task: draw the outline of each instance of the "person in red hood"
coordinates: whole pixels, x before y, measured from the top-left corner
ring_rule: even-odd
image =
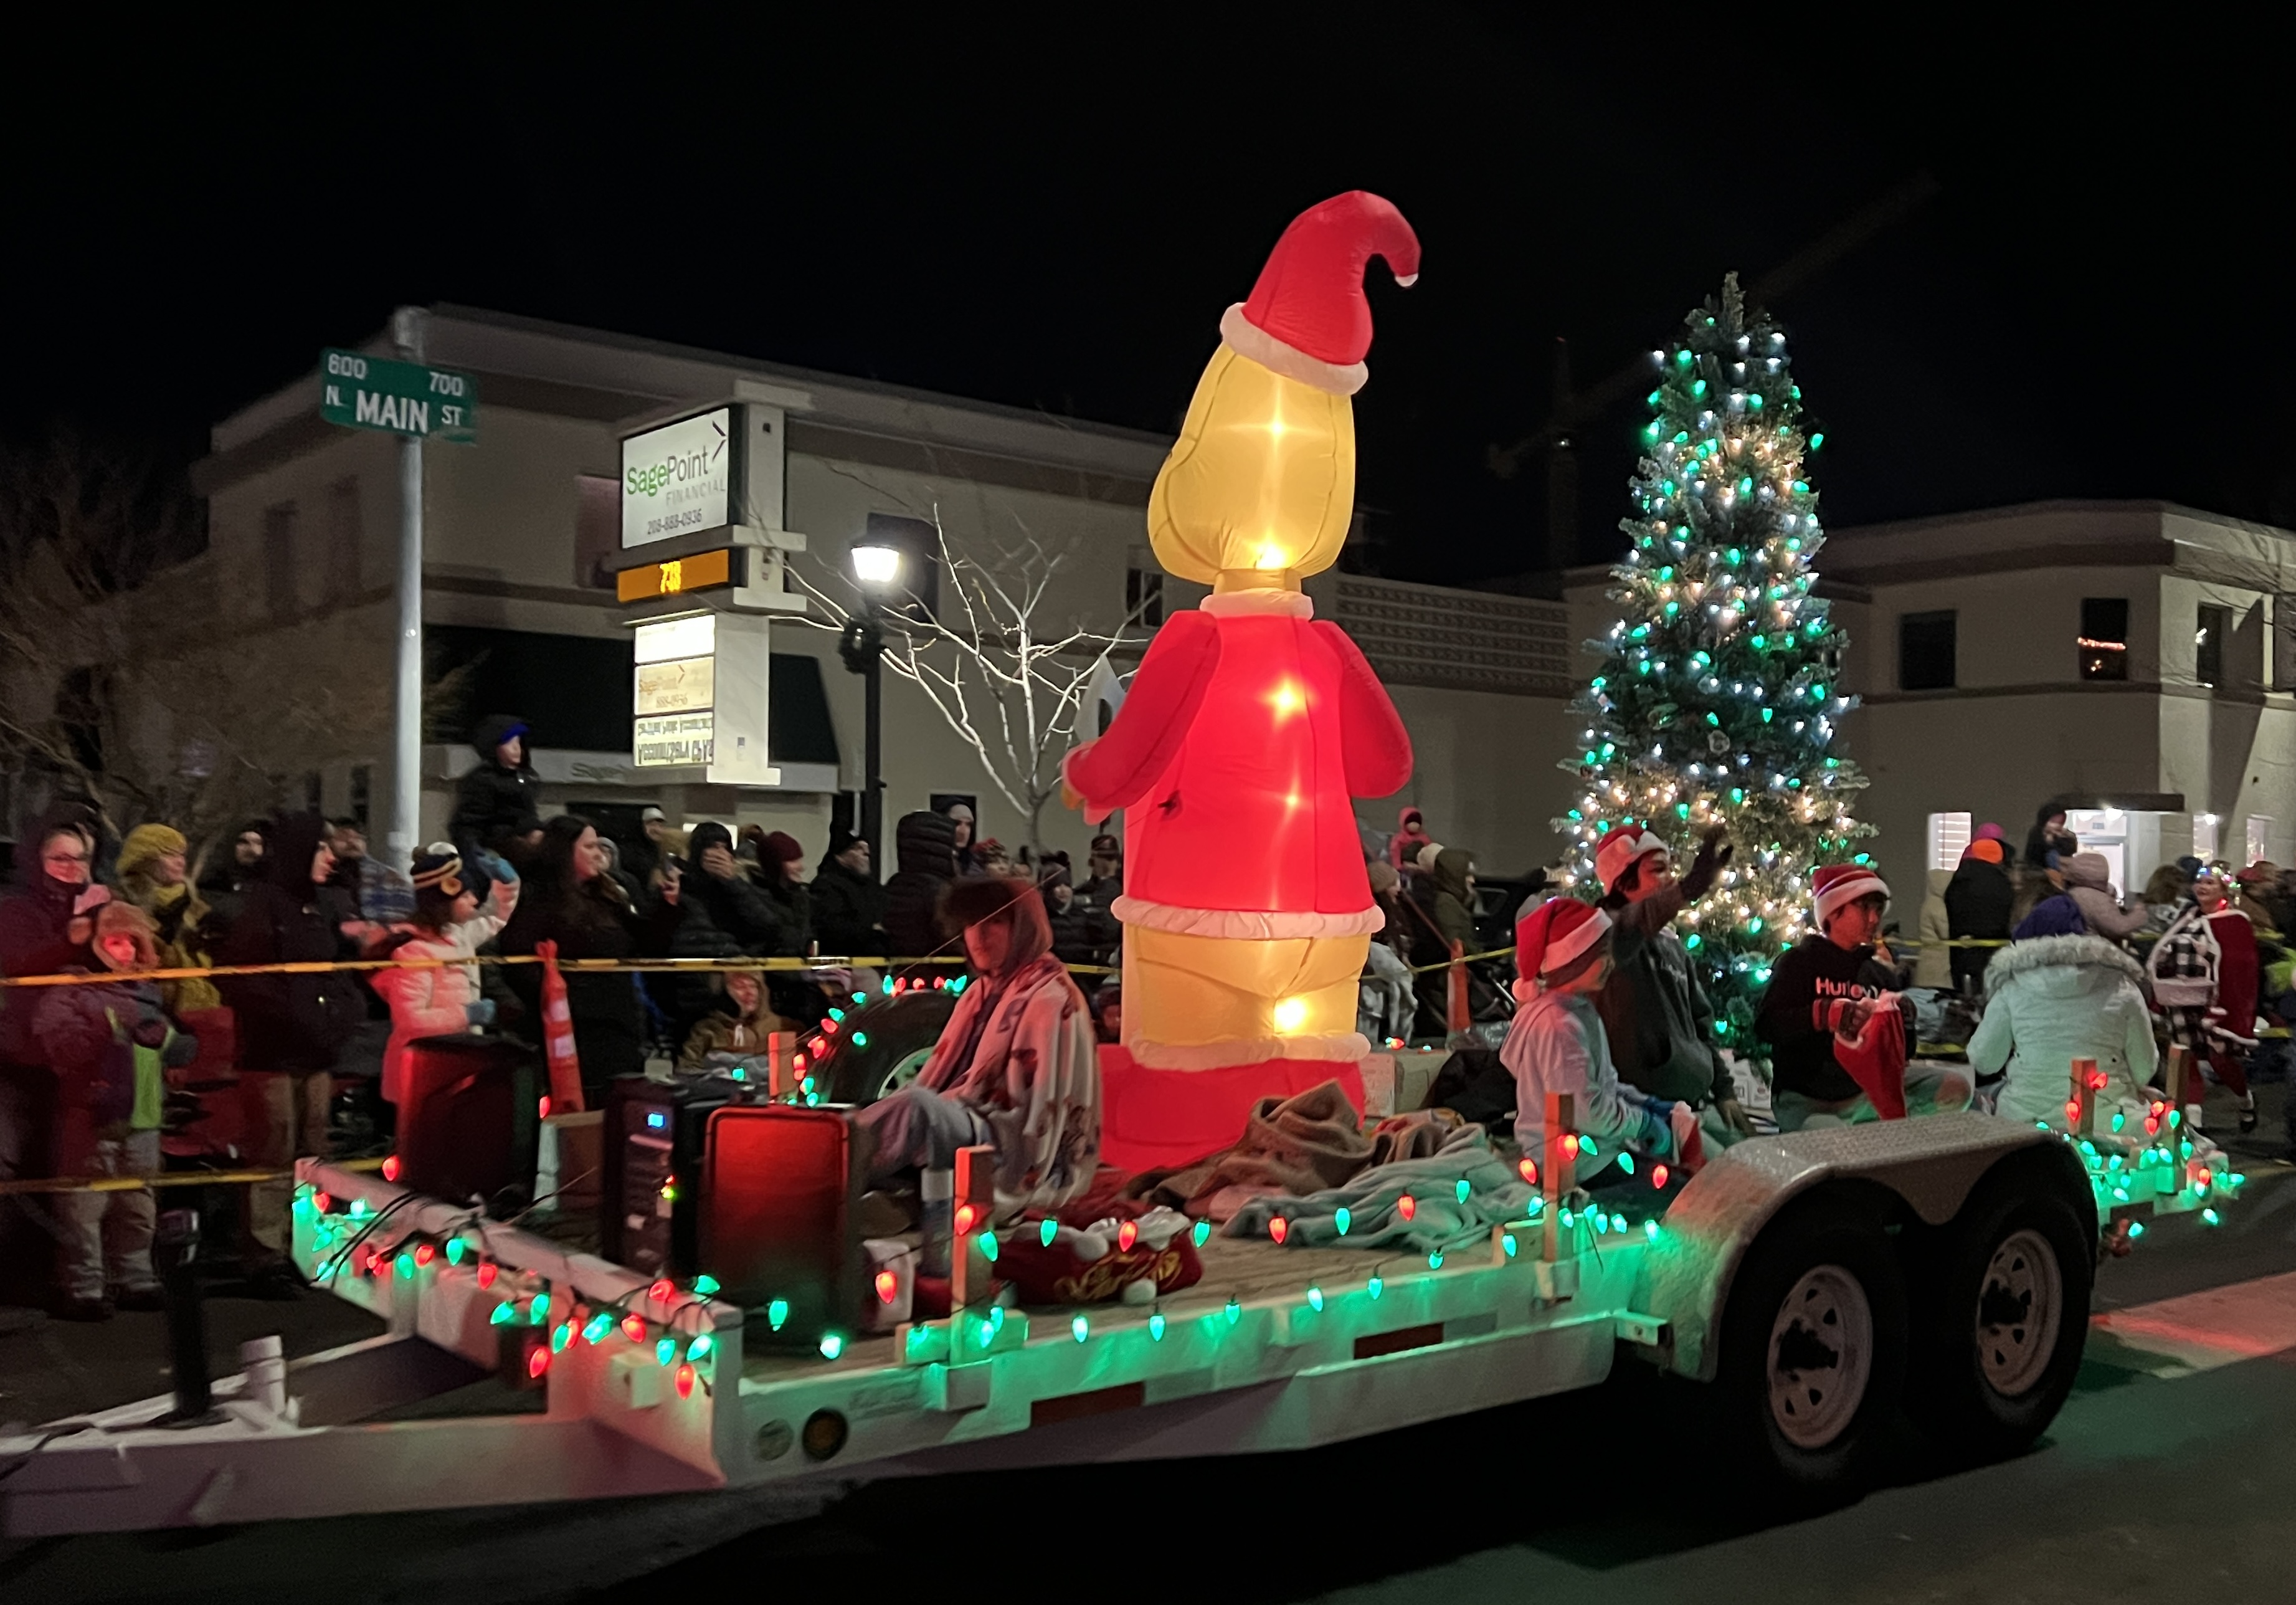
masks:
[[[1399,811],[1398,831],[1390,837],[1388,852],[1388,860],[1401,876],[1416,871],[1416,858],[1423,848],[1431,844],[1432,838],[1426,833],[1421,811],[1415,807],[1406,807]]]

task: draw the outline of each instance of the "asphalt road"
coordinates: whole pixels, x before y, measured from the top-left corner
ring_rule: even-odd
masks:
[[[2274,1168],[2254,1143],[2250,1195],[2213,1230],[2192,1218],[2164,1223],[2101,1273],[2090,1354],[2074,1396],[2042,1444],[2014,1461],[1971,1469],[1936,1464],[1908,1434],[1882,1486],[1819,1515],[1746,1505],[1688,1428],[1684,1387],[1628,1363],[1608,1388],[1299,1455],[878,1483],[811,1514],[742,1496],[289,1524],[193,1534],[106,1536],[0,1545],[0,1598],[55,1605],[82,1600],[452,1601],[707,1597],[732,1589],[846,1598],[959,1587],[967,1573],[1008,1596],[1035,1572],[1053,1596],[1108,1604],[1195,1595],[1227,1601],[1475,1601],[1518,1600],[1851,1601],[2287,1601],[2296,1597],[2285,1516],[2296,1491],[2296,1173]],[[2115,1321],[2179,1333],[2181,1360],[2115,1335]],[[2226,1291],[2199,1314],[2174,1301],[2211,1288]]]

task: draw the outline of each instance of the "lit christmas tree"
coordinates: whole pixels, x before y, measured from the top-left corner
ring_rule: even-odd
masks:
[[[1718,822],[1727,826],[1737,852],[1707,901],[1683,914],[1679,928],[1703,975],[1726,1047],[1751,1053],[1753,1008],[1775,957],[1809,929],[1809,875],[1821,863],[1868,859],[1855,844],[1873,830],[1850,813],[1865,777],[1831,750],[1840,719],[1855,704],[1837,685],[1842,638],[1811,590],[1822,534],[1804,462],[1824,438],[1806,429],[1783,334],[1759,309],[1748,310],[1733,274],[1716,300],[1689,316],[1675,350],[1652,353],[1660,372],[1644,457],[1629,489],[1639,516],[1620,521],[1631,547],[1613,572],[1621,619],[1593,646],[1605,661],[1572,707],[1584,717],[1581,752],[1562,766],[1579,776],[1583,794],[1557,829],[1574,838],[1574,884],[1583,896],[1600,896],[1593,865],[1599,834],[1623,820],[1646,821],[1685,868],[1702,831]]]

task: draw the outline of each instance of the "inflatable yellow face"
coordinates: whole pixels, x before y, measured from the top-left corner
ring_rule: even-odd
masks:
[[[1352,515],[1356,452],[1350,399],[1277,373],[1222,343],[1199,382],[1179,435],[1154,484],[1148,511],[1149,534],[1159,563],[1171,574],[1226,590],[1261,587],[1299,589],[1300,577],[1329,568],[1338,556]]]

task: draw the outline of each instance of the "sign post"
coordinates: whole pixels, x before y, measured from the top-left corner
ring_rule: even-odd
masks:
[[[420,823],[424,441],[432,435],[457,444],[475,444],[477,385],[470,375],[429,367],[423,364],[423,313],[417,308],[400,308],[392,316],[392,340],[402,361],[337,348],[324,350],[321,361],[321,415],[324,421],[345,427],[396,432],[399,437],[400,536],[393,681],[393,785],[385,838],[389,862],[404,872],[416,844]]]

